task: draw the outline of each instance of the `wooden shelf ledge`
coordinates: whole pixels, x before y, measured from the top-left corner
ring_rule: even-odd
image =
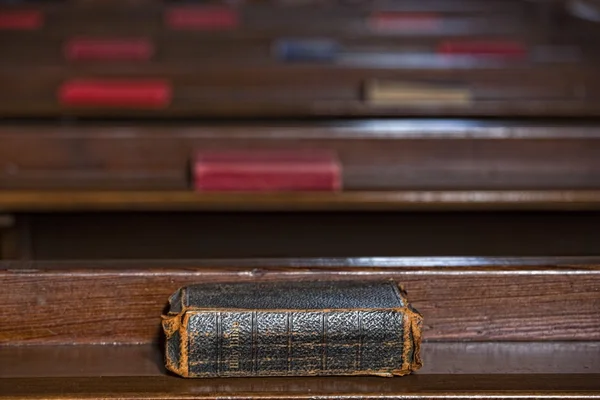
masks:
[[[521,399],[527,397],[542,398],[597,399],[600,394],[600,342],[561,342],[535,343],[424,343],[425,367],[415,375],[399,378],[355,377],[305,378],[254,378],[189,380],[167,374],[163,369],[161,352],[157,345],[120,346],[108,345],[84,346],[14,346],[0,347],[0,399],[189,399],[193,398],[214,399],[220,398],[239,399],[311,398],[338,399],[374,398],[389,399],[463,398],[468,399]]]
[[[362,210],[366,211],[423,210],[600,210],[600,190],[586,190],[528,191],[522,190],[506,191],[350,191],[335,193],[312,192],[259,194],[247,193],[199,193],[191,191],[0,191],[0,212],[54,212],[120,210],[163,211],[343,211]]]
[[[348,279],[373,280],[394,279],[405,286],[412,304],[424,314],[424,337],[429,340],[445,341],[550,340],[600,340],[600,260],[591,258],[551,258],[515,259],[474,257],[470,258],[422,258],[390,259],[380,258],[299,260],[295,259],[240,261],[146,261],[0,262],[0,322],[0,345],[31,344],[153,343],[160,339],[160,316],[166,306],[168,297],[179,287],[200,282]]]

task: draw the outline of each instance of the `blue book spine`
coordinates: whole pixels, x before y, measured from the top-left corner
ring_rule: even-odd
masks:
[[[340,50],[340,46],[335,40],[327,39],[280,39],[275,42],[274,47],[274,52],[279,60],[291,62],[303,61],[320,62],[329,62],[335,60]]]

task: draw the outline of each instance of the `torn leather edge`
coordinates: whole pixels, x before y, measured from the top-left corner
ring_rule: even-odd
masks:
[[[179,288],[169,299],[169,310],[167,314],[162,316],[162,327],[166,337],[165,348],[165,365],[168,370],[183,377],[189,377],[188,346],[188,325],[189,315],[184,300],[186,296],[186,288]],[[177,355],[177,359],[174,359],[175,354]]]
[[[422,333],[422,326],[423,318],[421,314],[412,306],[408,300],[406,289],[401,284],[395,283],[398,296],[404,306],[397,311],[402,311],[404,320],[403,323],[404,343],[403,356],[403,365],[402,370],[393,372],[396,375],[405,375],[413,371],[420,369],[423,365],[420,353],[421,349]]]
[[[409,371],[402,374],[403,375],[420,369],[423,365],[420,353],[421,349],[422,333],[422,323],[423,319],[419,312],[408,304],[403,310],[404,326],[404,338],[403,361],[403,366],[402,371]]]

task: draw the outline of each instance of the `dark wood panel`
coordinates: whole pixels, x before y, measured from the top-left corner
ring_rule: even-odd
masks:
[[[29,269],[15,268],[15,263],[3,264],[5,269],[0,274],[0,281],[4,289],[0,294],[0,342],[5,344],[142,343],[158,341],[160,328],[160,315],[170,294],[183,285],[199,282],[254,280],[266,281],[288,279],[396,279],[404,285],[411,301],[424,315],[424,337],[430,340],[455,340],[474,341],[497,340],[600,340],[600,268],[596,262],[579,266],[571,264],[562,265],[550,259],[536,266],[508,267],[477,267],[477,259],[472,259],[470,266],[438,268],[420,267],[418,258],[411,266],[377,268],[378,260],[373,259],[371,268],[351,267],[353,260],[347,260],[348,267],[307,268],[293,262],[279,261],[280,265],[290,265],[294,267],[260,267],[260,261],[253,267],[200,267],[193,262],[172,264],[165,262],[160,269],[155,262],[152,268],[124,269],[125,264],[118,270],[86,269],[86,262],[70,263],[70,267],[77,266],[78,270],[39,270],[40,264],[25,264]]]
[[[0,226],[0,259],[23,260],[30,259],[32,254],[31,241],[31,232],[29,224],[29,218],[26,216],[21,216],[17,218],[13,215],[0,215],[0,221],[4,219],[4,226]]]
[[[545,212],[430,212],[424,213],[402,212],[308,212],[304,213],[284,212],[268,212],[138,213],[62,213],[29,215],[33,257],[38,260],[109,259],[205,259],[272,257],[456,256],[570,256],[598,255],[600,212],[561,213]]]
[[[0,214],[0,230],[9,228],[13,227],[15,223],[15,219],[13,215],[9,214]]]
[[[313,378],[217,379],[188,380],[169,376],[151,377],[57,378],[26,378],[0,379],[0,398],[13,400],[58,398],[63,399],[111,399],[116,398],[128,400],[185,399],[201,397],[207,399],[220,399],[224,397],[232,399],[354,399],[358,398],[377,399],[456,399],[460,400],[475,399],[511,399],[518,398],[591,400],[598,398],[600,376],[596,374],[555,374],[461,375],[432,374],[428,375],[417,375],[391,379],[352,377]]]
[[[529,342],[523,343],[501,342],[465,343],[455,342],[427,342],[422,345],[424,367],[416,373],[420,376],[431,374],[600,374],[600,342]],[[163,351],[159,345],[62,345],[46,346],[0,346],[0,358],[3,362],[0,366],[0,378],[27,378],[117,376],[159,376],[167,374],[164,366]]]

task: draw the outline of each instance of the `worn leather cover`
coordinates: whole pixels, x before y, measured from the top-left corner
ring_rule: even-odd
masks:
[[[184,377],[355,375],[401,376],[421,368],[420,349],[422,317],[408,302],[402,289],[393,281],[364,282],[346,281],[302,281],[296,282],[236,283],[226,284],[201,284],[181,288],[170,297],[170,311],[163,318],[163,326],[166,336],[166,365],[169,370]]]

